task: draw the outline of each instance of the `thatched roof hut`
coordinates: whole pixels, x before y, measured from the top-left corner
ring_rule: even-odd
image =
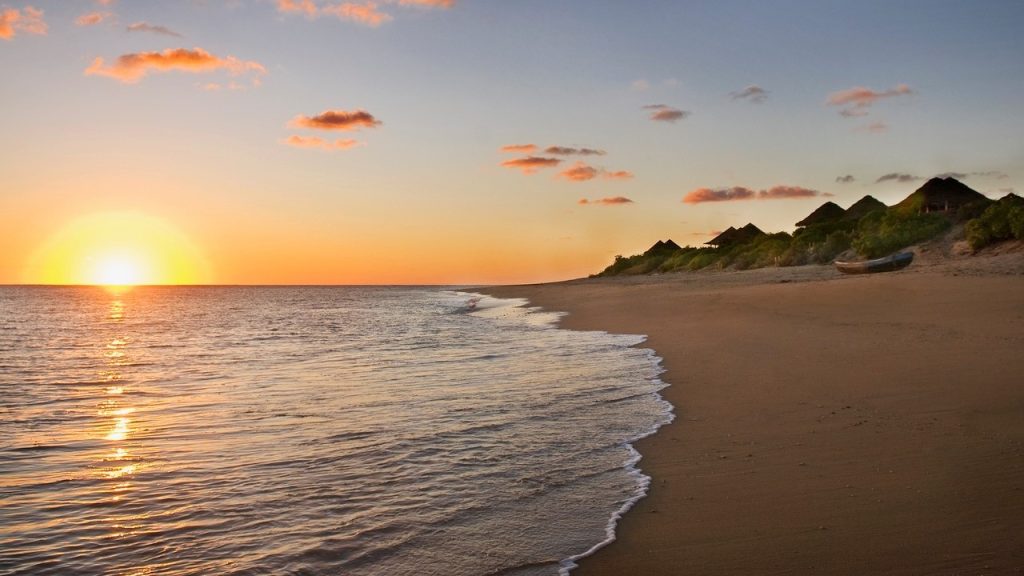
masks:
[[[823,204],[802,220],[796,223],[796,226],[801,227],[832,222],[842,219],[846,212],[845,210],[833,202],[829,201]]]
[[[929,180],[922,186],[906,198],[893,207],[897,209],[912,212],[943,212],[954,211],[967,204],[977,201],[988,200],[985,196],[951,177],[943,178],[936,177]]]
[[[664,241],[659,240],[644,253],[644,256],[647,256],[659,254],[668,254],[680,250],[680,246],[670,239]]]
[[[704,244],[719,247],[728,247],[747,242],[757,237],[766,234],[750,222],[740,229],[730,227],[711,240]]]
[[[843,218],[845,220],[858,220],[868,214],[877,211],[883,211],[887,209],[886,205],[880,201],[869,195],[866,195],[848,208]]]

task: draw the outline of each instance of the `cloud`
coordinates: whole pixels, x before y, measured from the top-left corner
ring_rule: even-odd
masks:
[[[83,14],[76,18],[75,23],[78,26],[89,26],[98,25],[111,16],[111,13],[101,12],[93,12],[89,13]]]
[[[691,113],[687,111],[680,110],[670,106],[662,104],[645,105],[643,109],[652,111],[649,117],[652,121],[665,122],[675,122],[681,119],[688,117]]]
[[[1005,187],[999,189],[1000,192],[1008,194],[1014,194],[1016,190],[1012,187]]]
[[[796,186],[781,186],[775,186],[765,190],[758,191],[758,199],[768,200],[775,199],[806,198],[820,196],[819,192],[815,190]]]
[[[836,177],[835,182],[840,183],[852,183],[857,179],[853,175],[847,174],[847,175]]]
[[[322,13],[337,16],[339,19],[352,21],[372,27],[376,27],[385,22],[392,20],[392,16],[378,10],[378,5],[374,2],[370,1],[361,4],[351,3],[346,3],[324,6],[321,10]]]
[[[0,8],[0,38],[7,40],[11,39],[19,32],[38,35],[47,35],[48,27],[44,20],[44,11],[27,5],[23,10],[8,8]]]
[[[768,91],[756,85],[750,85],[741,90],[729,93],[733,100],[746,100],[752,103],[760,104],[766,101],[769,93]]]
[[[302,13],[311,18],[315,18],[318,14],[319,10],[316,4],[311,0],[277,0],[277,7],[278,11],[284,13]]]
[[[181,38],[183,36],[179,33],[160,25],[154,25],[144,22],[137,22],[126,26],[126,32],[147,32],[162,35]]]
[[[789,186],[781,185],[758,191],[738,186],[727,188],[714,189],[706,188],[697,188],[687,193],[682,199],[683,203],[694,204],[712,202],[719,202],[756,200],[770,200],[817,197],[823,195],[818,191],[797,186]]]
[[[945,178],[950,177],[961,180],[971,177],[985,177],[999,179],[1004,179],[1008,178],[1008,175],[1000,171],[976,171],[967,173],[953,172],[948,172],[936,175],[937,178]]]
[[[576,148],[557,146],[549,146],[543,151],[547,154],[556,155],[577,155],[584,156],[599,155],[603,156],[607,152],[601,150],[586,148]]]
[[[913,90],[906,84],[900,84],[893,88],[882,91],[876,91],[872,89],[863,87],[856,87],[831,93],[827,98],[826,105],[841,107],[839,114],[845,117],[856,117],[868,115],[868,109],[879,100],[883,99],[914,94]]]
[[[631,179],[635,176],[629,171],[608,171],[603,168],[591,166],[579,160],[571,167],[558,174],[558,178],[574,182],[585,182],[599,177],[610,180],[624,180]]]
[[[83,72],[87,75],[96,75],[109,77],[125,83],[135,83],[152,71],[163,72],[174,70],[193,73],[202,73],[223,70],[234,76],[251,74],[253,84],[258,85],[262,76],[266,74],[266,68],[256,61],[244,61],[231,56],[220,58],[200,48],[189,49],[179,48],[165,50],[161,52],[149,52],[131,53],[120,56],[107,66],[103,58],[97,57],[89,67]]]
[[[596,168],[588,165],[582,162],[577,162],[576,164],[560,173],[557,177],[575,182],[580,182],[592,180],[598,176],[601,172]]]
[[[647,80],[643,79],[637,79],[632,82],[630,86],[633,91],[641,92],[649,90],[650,84]]]
[[[341,19],[355,22],[372,27],[376,27],[393,19],[392,15],[382,11],[378,2],[371,0],[360,2],[344,2],[332,4],[319,4],[313,0],[277,0],[277,10],[282,13],[296,13],[305,15],[309,19],[315,19],[325,15],[330,15]],[[386,4],[396,4],[400,6],[410,6],[434,8],[452,8],[455,4],[455,0],[382,0]]]
[[[501,162],[500,165],[507,168],[512,168],[519,169],[525,174],[533,174],[539,169],[549,167],[554,167],[561,163],[561,159],[530,156],[508,160]]]
[[[920,180],[920,177],[905,173],[888,173],[878,178],[875,182],[876,184],[888,181],[895,181],[901,183],[905,183]]]
[[[297,135],[291,135],[282,142],[293,147],[308,149],[337,150],[348,150],[361,144],[355,139],[338,139],[331,142],[315,136],[311,137],[305,137]]]
[[[290,121],[289,126],[297,128],[303,128],[319,130],[344,131],[353,131],[365,128],[374,128],[383,124],[367,111],[359,109],[354,111],[336,110],[328,110],[311,117],[300,115]]]
[[[621,180],[632,179],[635,175],[631,172],[622,170],[620,171],[603,172],[602,176],[606,179],[613,180]]]
[[[500,152],[530,154],[534,152],[538,149],[538,146],[534,144],[513,144],[500,147]]]
[[[450,8],[455,5],[455,0],[398,0],[398,4],[404,6],[422,6],[429,7]]]
[[[616,196],[614,197],[607,197],[593,200],[589,200],[586,198],[581,198],[578,202],[578,204],[583,205],[619,206],[634,203],[631,199],[621,196]]]

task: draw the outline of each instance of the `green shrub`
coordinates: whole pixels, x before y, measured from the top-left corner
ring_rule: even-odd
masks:
[[[948,229],[951,225],[950,221],[939,213],[915,213],[902,210],[889,210],[866,215],[859,223],[856,234],[851,243],[852,247],[861,254],[869,258],[885,256],[905,247],[933,238]]]
[[[992,204],[977,218],[968,222],[965,228],[967,241],[974,251],[999,241],[1011,239],[1024,239],[1024,200],[1016,196],[1007,196]]]

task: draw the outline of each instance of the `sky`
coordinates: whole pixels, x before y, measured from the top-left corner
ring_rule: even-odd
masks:
[[[894,204],[934,175],[951,174],[992,198],[1024,190],[1024,34],[1024,3],[1015,1],[830,1],[376,0],[185,0],[170,2],[131,0],[0,0],[0,283],[78,283],[100,278],[116,254],[136,253],[126,277],[133,281],[241,284],[470,284],[552,281],[597,273],[617,255],[639,253],[659,239],[697,246],[727,227],[753,223],[765,231],[787,231],[825,200],[847,206],[866,194]]]

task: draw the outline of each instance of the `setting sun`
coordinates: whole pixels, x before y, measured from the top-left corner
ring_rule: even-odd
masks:
[[[210,276],[205,258],[194,244],[179,231],[161,219],[135,212],[117,212],[96,214],[73,221],[52,237],[32,257],[25,273],[27,282],[46,284],[85,284],[115,286],[150,284],[192,284],[209,282]]]

